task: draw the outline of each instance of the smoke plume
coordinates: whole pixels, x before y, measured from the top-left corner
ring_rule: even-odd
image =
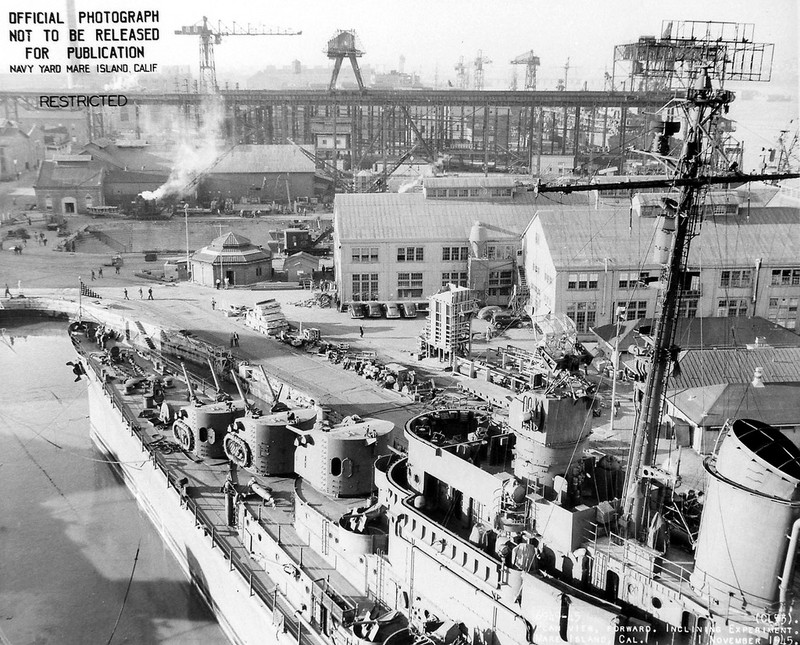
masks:
[[[224,148],[222,143],[221,134],[225,116],[223,100],[216,96],[206,96],[199,109],[203,121],[196,127],[186,125],[180,133],[176,147],[171,171],[167,181],[155,190],[142,192],[141,196],[148,200],[158,200],[172,196],[182,197],[195,189],[195,180],[210,168],[222,153]]]

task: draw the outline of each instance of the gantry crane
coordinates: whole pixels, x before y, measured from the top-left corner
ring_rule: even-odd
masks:
[[[478,50],[477,55],[473,62],[474,68],[474,88],[477,90],[482,90],[484,86],[484,75],[483,66],[486,64],[492,64],[491,60],[483,56],[482,50]]]
[[[184,26],[174,32],[177,35],[200,36],[199,54],[200,72],[200,92],[214,92],[218,90],[215,67],[213,46],[220,44],[223,36],[245,35],[250,36],[270,36],[275,35],[288,36],[301,35],[303,31],[297,31],[285,29],[275,30],[262,27],[252,27],[249,23],[246,28],[238,27],[235,22],[231,28],[223,26],[219,21],[215,31],[209,25],[207,17],[203,16],[201,25]]]
[[[356,33],[352,30],[338,30],[334,36],[329,40],[325,52],[327,57],[335,61],[330,83],[329,86],[329,91],[335,90],[336,84],[343,60],[346,58],[350,60],[356,80],[361,91],[366,89],[363,82],[357,58],[363,56],[364,52]]]
[[[540,64],[540,58],[534,54],[533,49],[527,52],[518,56],[511,60],[511,64],[516,65],[522,64],[526,65],[526,73],[525,77],[524,90],[536,90],[537,69]]]

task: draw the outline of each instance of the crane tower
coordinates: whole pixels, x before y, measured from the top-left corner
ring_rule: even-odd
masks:
[[[356,80],[361,91],[365,89],[357,59],[365,53],[362,48],[355,32],[351,30],[344,31],[340,29],[328,43],[325,52],[328,58],[333,59],[335,62],[329,87],[329,91],[334,91],[343,60],[346,57],[350,60]]]
[[[511,62],[511,64],[516,65],[522,64],[526,65],[526,69],[524,90],[536,90],[537,69],[540,64],[540,58],[534,54],[533,50],[531,50],[514,58]]]
[[[484,71],[483,66],[486,64],[492,64],[491,60],[483,56],[482,50],[478,50],[477,55],[473,62],[474,68],[474,86],[476,90],[482,90],[484,86]]]
[[[182,35],[199,36],[200,40],[199,44],[200,92],[214,92],[218,91],[214,57],[214,45],[220,45],[223,36],[245,35],[250,36],[286,36],[301,35],[303,31],[297,31],[285,29],[275,30],[262,27],[252,27],[249,23],[246,28],[238,27],[235,22],[231,28],[223,26],[219,21],[216,30],[212,29],[209,25],[207,17],[203,16],[201,25],[182,26],[179,30],[175,30],[175,35]]]

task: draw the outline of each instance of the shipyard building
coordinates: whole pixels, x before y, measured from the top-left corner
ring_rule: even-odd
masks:
[[[351,194],[337,195],[334,208],[334,247],[337,287],[342,303],[373,300],[382,301],[415,301],[426,305],[426,298],[450,284],[474,289],[478,300],[487,304],[506,304],[512,294],[518,263],[521,235],[530,220],[532,207],[526,193],[515,190],[513,179],[498,176],[485,178],[430,178],[421,193]]]
[[[592,328],[613,322],[616,309],[624,306],[624,317],[630,320],[655,316],[661,267],[656,249],[663,240],[663,200],[672,197],[666,193],[640,194],[609,198],[587,193],[536,196],[507,177],[474,177],[426,177],[422,193],[338,195],[334,209],[336,277],[341,301],[423,301],[449,284],[473,289],[478,303],[525,308],[530,314],[565,313],[574,321],[582,338],[589,339]],[[800,222],[796,200],[787,199],[776,187],[764,187],[746,194],[736,190],[708,192],[703,202],[703,226],[691,249],[680,308],[681,316],[759,316],[793,330],[797,327],[797,309],[800,296]]]

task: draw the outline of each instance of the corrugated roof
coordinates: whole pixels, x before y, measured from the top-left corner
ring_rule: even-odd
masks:
[[[507,188],[516,186],[516,180],[512,177],[501,175],[491,175],[487,176],[479,175],[460,175],[460,176],[426,177],[423,180],[423,185],[427,188],[466,188],[471,187],[484,188]]]
[[[103,181],[103,169],[100,164],[92,161],[78,164],[59,164],[49,161],[44,161],[41,165],[37,179],[34,187],[38,189],[59,188],[78,188],[83,187],[87,188],[101,186]]]
[[[686,351],[679,359],[680,375],[671,377],[669,381],[669,390],[676,390],[720,384],[739,384],[751,382],[756,367],[762,368],[762,379],[764,383],[800,383],[800,347],[788,347],[780,348],[765,347],[756,349],[735,348]]]
[[[315,164],[300,151],[299,146],[291,145],[238,145],[222,157],[221,161],[207,174],[212,175],[238,173],[315,173]],[[301,146],[305,149],[313,154],[313,146]]]
[[[637,218],[630,213],[629,205],[625,204],[618,207],[606,207],[596,210],[588,207],[562,206],[537,212],[555,267],[576,268],[602,265],[607,258],[613,261],[614,268],[621,269],[652,265],[652,243],[656,230],[657,218]],[[702,224],[699,236],[692,241],[689,258],[689,266],[753,266],[757,258],[767,260],[772,264],[796,264],[800,245],[800,209],[789,207],[771,207],[767,208],[742,208],[736,216],[707,217]]]
[[[512,201],[493,202],[462,200],[426,200],[421,193],[381,193],[375,194],[366,193],[362,194],[340,194],[336,196],[334,212],[338,239],[345,242],[368,240],[468,240],[471,226],[478,220],[488,229],[488,240],[514,240],[519,238],[533,216],[534,208],[530,203],[516,203]]]
[[[762,388],[755,388],[747,384],[730,384],[688,389],[670,397],[671,403],[696,425],[710,427],[721,427],[728,419],[745,418],[754,418],[772,425],[794,425],[800,421],[800,383],[792,384],[769,384]]]
[[[735,317],[698,317],[678,319],[674,343],[683,349],[708,349],[724,347],[741,347],[746,344],[755,342],[756,337],[763,337],[765,344],[773,347],[788,346],[800,346],[800,336],[788,329],[758,316],[748,317],[739,316]],[[634,340],[632,333],[643,326],[652,326],[655,321],[651,318],[644,318],[634,321],[625,321],[620,327],[620,346],[624,348]],[[602,340],[612,344],[616,334],[616,324],[612,323],[593,328],[592,332]]]

